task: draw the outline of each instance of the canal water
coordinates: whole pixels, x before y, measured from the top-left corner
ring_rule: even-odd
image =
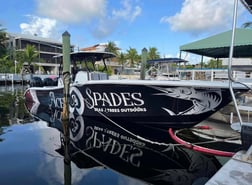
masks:
[[[202,185],[217,172],[221,165],[217,159],[213,156],[206,156],[188,149],[170,144],[162,145],[147,140],[106,122],[80,116],[76,117],[70,115],[69,123],[71,132],[70,143],[66,142],[58,110],[48,110],[48,108],[31,105],[27,106],[24,101],[23,96],[26,87],[22,86],[0,86],[0,185],[19,185],[23,184],[28,185],[59,185],[63,184],[68,185],[88,185],[105,184],[112,185],[116,184],[125,185],[131,184],[138,185],[151,184],[198,185]],[[33,115],[29,114],[30,107],[33,111]],[[65,158],[69,155],[70,161]]]

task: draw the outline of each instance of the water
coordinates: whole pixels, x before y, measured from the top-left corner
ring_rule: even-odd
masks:
[[[0,144],[0,184],[6,185],[25,184],[34,184],[38,185],[51,184],[59,185],[64,183],[71,184],[70,182],[65,182],[64,173],[64,157],[55,151],[61,147],[60,140],[60,133],[55,129],[49,128],[45,122],[37,121],[22,125],[18,124],[2,128],[3,130],[0,137],[2,141]],[[101,167],[86,169],[79,169],[73,162],[71,165],[72,175],[71,173],[72,184],[131,184],[131,183],[138,184],[142,184],[136,180],[130,179],[124,176],[117,174],[112,171]]]
[[[187,184],[203,184],[220,168],[220,164],[214,157],[208,156],[186,149],[167,144],[168,145],[160,145],[138,137],[118,127],[105,121],[94,120],[80,116],[70,115],[69,126],[70,124],[70,140],[63,135],[63,130],[58,110],[49,110],[46,108],[38,106],[34,115],[30,115],[25,105],[23,98],[25,87],[16,86],[18,87],[0,87],[0,108],[1,112],[0,127],[0,185],[7,185],[34,184],[38,185],[51,184],[55,185],[66,184],[80,185],[97,184],[120,184],[124,185],[131,184],[139,185],[146,184],[174,184],[178,185]],[[69,154],[71,161],[68,160],[65,154]],[[43,121],[39,119],[39,117],[43,118]]]
[[[22,97],[24,90],[19,86],[13,90],[11,86],[0,87],[0,168],[0,184],[3,185],[37,184],[35,185],[54,184],[105,184],[145,184],[137,180],[121,175],[109,169],[99,166],[94,168],[80,169],[73,163],[69,166],[64,165],[64,156],[63,156],[56,151],[61,148],[60,133],[57,129],[48,126],[48,123],[36,120],[30,116],[25,107]],[[67,176],[71,176],[71,182],[67,182],[67,180],[64,176],[65,171]],[[64,166],[67,168],[71,168],[71,174],[67,174],[68,170],[64,170]]]

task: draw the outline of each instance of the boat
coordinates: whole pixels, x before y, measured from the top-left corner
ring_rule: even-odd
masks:
[[[175,66],[180,66],[182,62],[185,65],[188,61],[181,58],[161,58],[159,59],[155,59],[149,60],[147,61],[148,65],[150,65],[149,69],[146,72],[146,77],[147,79],[162,80],[179,80],[181,79],[180,75],[177,70]]]
[[[229,76],[230,80],[217,82],[202,81],[164,80],[166,81],[154,80],[101,80],[99,73],[94,79],[89,78],[89,73],[85,72],[81,74],[87,74],[87,78],[81,82],[71,83],[69,108],[70,112],[70,131],[78,131],[75,133],[70,133],[70,138],[74,149],[93,159],[98,163],[118,170],[128,175],[135,170],[131,167],[123,171],[103,160],[104,156],[112,161],[116,157],[106,156],[114,153],[116,145],[107,145],[106,141],[114,143],[121,143],[122,137],[119,131],[112,130],[112,126],[122,130],[125,135],[129,134],[125,140],[132,147],[138,147],[134,141],[138,143],[143,142],[154,151],[152,147],[159,152],[169,150],[172,154],[165,153],[165,157],[170,159],[166,165],[169,169],[168,177],[160,175],[171,183],[173,176],[177,178],[176,184],[182,178],[191,179],[186,182],[187,185],[197,179],[193,177],[193,179],[184,174],[180,176],[180,171],[170,166],[174,164],[173,155],[180,155],[180,151],[187,151],[189,155],[201,155],[195,151],[205,152],[209,146],[205,147],[193,140],[181,139],[184,130],[188,129],[192,135],[202,137],[203,134],[196,130],[194,126],[206,119],[232,101],[237,112],[240,122],[241,146],[248,152],[237,152],[232,159],[230,164],[227,168],[223,168],[208,182],[212,184],[219,182],[225,184],[229,184],[226,179],[235,179],[231,184],[239,184],[241,179],[246,181],[246,184],[251,184],[251,172],[251,155],[252,151],[251,142],[251,124],[244,124],[241,120],[239,112],[239,108],[236,104],[235,97],[247,92],[251,89],[248,85],[233,80],[231,76],[231,62],[229,64]],[[52,87],[48,88],[34,87],[30,87],[25,93],[26,102],[29,102],[29,109],[37,113],[42,106],[41,115],[45,116],[44,113],[54,113],[53,110],[57,110],[52,119],[61,122],[61,114],[63,107],[63,87]],[[230,51],[230,62],[232,59],[232,53],[234,38],[233,30]],[[159,155],[154,155],[153,159],[163,159],[157,163],[160,164],[166,160]],[[216,155],[220,150],[213,149],[214,153],[206,152],[208,155],[202,155],[206,158],[210,154]],[[166,143],[157,142],[151,137],[158,137]],[[229,157],[234,155],[235,151],[224,152]],[[111,153],[102,153],[105,149],[113,149]],[[180,160],[186,158],[186,155],[182,155]],[[93,122],[97,126],[90,126]],[[188,166],[182,169],[189,170]],[[208,135],[204,133],[205,140]],[[180,149],[175,149],[173,154],[174,146]],[[123,160],[123,166],[127,166]],[[145,171],[144,175],[150,173]],[[120,147],[125,145],[118,144]],[[136,172],[134,177],[138,176]],[[87,145],[90,140],[91,144]],[[155,181],[147,181],[152,183]],[[164,149],[164,146],[169,148]],[[208,143],[212,142],[207,140]]]
[[[30,109],[30,105],[26,104],[32,115],[39,119],[46,121],[50,127],[57,129],[61,134],[60,140],[62,144],[55,150],[64,157],[66,153],[70,156],[70,164],[74,163],[78,168],[83,169],[95,168],[104,169],[110,169],[116,172],[141,181],[148,184],[166,184],[175,185],[192,184],[204,180],[204,182],[213,176],[221,166],[218,160],[213,156],[206,156],[202,154],[172,143],[161,144],[134,134],[116,125],[112,124],[108,120],[104,121],[98,121],[95,119],[81,115],[69,114],[69,136],[68,153],[65,149],[66,142],[63,127],[58,109],[50,110],[40,105],[34,109]],[[154,134],[166,138],[168,134],[154,129]]]
[[[98,121],[109,121],[113,124],[119,125],[127,129],[142,128],[161,129],[167,132],[169,128],[177,129],[180,128],[189,128],[194,126],[207,118],[231,102],[232,100],[228,82],[191,81],[183,80],[108,80],[107,74],[100,72],[88,70],[85,71],[81,70],[76,73],[74,80],[70,86],[70,92],[69,111],[74,114],[92,118]],[[63,85],[58,86],[40,87],[31,87],[26,90],[24,96],[26,101],[33,105],[39,104],[49,109],[63,109]],[[86,61],[92,59],[93,65],[97,60],[101,60],[115,56],[107,52],[75,52],[70,55],[72,60]],[[237,83],[233,83],[233,88],[236,96],[248,91],[250,89],[245,85]]]

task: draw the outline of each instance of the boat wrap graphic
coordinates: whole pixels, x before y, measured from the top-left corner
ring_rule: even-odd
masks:
[[[212,111],[215,112],[223,101],[222,90],[220,89],[197,89],[190,87],[177,87],[167,88],[151,86],[142,86],[134,88],[129,88],[126,86],[122,87],[118,87],[118,91],[115,90],[114,92],[104,90],[104,88],[100,89],[97,87],[91,86],[93,87],[77,88],[71,88],[71,96],[74,102],[71,106],[71,112],[77,111],[80,115],[86,112],[90,113],[90,111],[101,112],[107,114],[135,114],[133,113],[142,114],[146,114],[146,112],[153,113],[163,114],[167,114],[167,112],[170,116],[189,115],[194,115],[201,114]],[[86,105],[86,110],[83,109]]]
[[[168,86],[152,86],[146,85],[106,84],[87,84],[80,86],[75,86],[70,88],[69,103],[69,110],[71,114],[93,117],[93,119],[111,119],[116,122],[123,125],[142,124],[168,128],[171,127],[190,127],[205,119],[218,110],[228,104],[231,100],[229,89],[225,88],[211,88]],[[34,104],[41,104],[48,107],[49,110],[56,109],[62,112],[63,106],[63,89],[58,89],[36,88],[34,89],[29,89],[29,99],[35,99]]]
[[[206,90],[208,89],[200,90],[195,90],[194,88],[182,87],[178,87],[176,88],[155,88],[162,92],[155,95],[160,96],[167,96],[180,99],[183,100],[187,100],[192,102],[192,106],[187,109],[181,110],[181,112],[175,113],[171,110],[169,108],[163,107],[161,107],[171,115],[188,115],[193,114],[193,115],[202,113],[213,110],[222,102],[222,98],[221,89],[214,89]]]

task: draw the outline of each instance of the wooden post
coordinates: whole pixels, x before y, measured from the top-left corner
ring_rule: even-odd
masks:
[[[69,105],[70,77],[70,35],[67,31],[62,34],[63,46],[63,81],[64,85],[63,96],[63,106],[62,119],[62,123],[64,135],[64,173],[65,185],[70,184],[71,184],[71,159],[69,153],[70,136],[69,131]]]
[[[64,128],[67,126],[68,126],[69,113],[68,102],[69,95],[70,79],[70,35],[68,32],[64,32],[62,36],[63,40],[63,81],[64,85],[63,96],[63,105],[62,120],[64,131],[64,133],[67,133],[68,131],[69,130]]]
[[[147,57],[147,49],[145,48],[142,49],[141,65],[140,79],[143,80],[145,79],[145,72]]]

